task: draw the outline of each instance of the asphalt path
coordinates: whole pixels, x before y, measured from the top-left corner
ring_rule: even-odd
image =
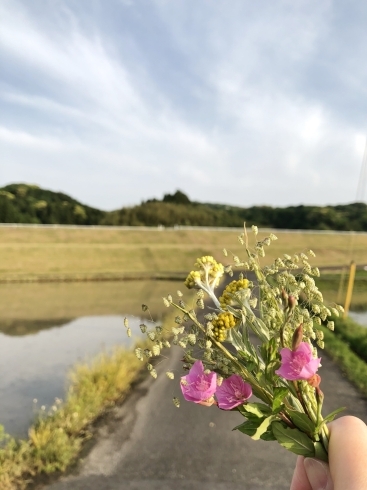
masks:
[[[289,489],[296,456],[290,453],[274,442],[254,441],[249,437],[231,429],[243,420],[239,412],[224,412],[214,406],[208,408],[183,401],[180,408],[176,408],[171,399],[180,393],[178,378],[181,371],[181,348],[173,348],[168,353],[169,357],[158,368],[159,378],[155,380],[149,376],[138,384],[124,403],[114,408],[99,426],[89,449],[72,473],[49,485],[36,487],[47,490],[230,490]],[[367,402],[345,378],[337,366],[323,354],[320,373],[322,377],[322,388],[325,394],[324,415],[341,406],[347,406],[345,413],[355,415],[367,422]],[[167,369],[177,372],[176,380],[169,380],[164,373]]]

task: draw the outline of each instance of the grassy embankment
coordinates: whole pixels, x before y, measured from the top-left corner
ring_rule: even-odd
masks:
[[[171,230],[160,231],[118,230],[92,230],[24,229],[0,229],[0,278],[1,282],[106,279],[121,279],[125,277],[167,277],[182,276],[190,270],[195,258],[206,253],[221,259],[223,246],[236,255],[243,256],[243,249],[236,240],[239,231],[226,232]],[[0,486],[5,490],[23,487],[26,478],[39,473],[65,469],[75,458],[88,434],[88,427],[104,410],[127,392],[139,372],[141,364],[130,352],[119,350],[111,357],[102,355],[91,364],[76,367],[66,401],[52,416],[39,420],[30,431],[30,438],[26,441],[6,440],[0,452]],[[323,235],[278,233],[279,240],[273,243],[264,264],[284,252],[292,254],[311,247],[317,255],[314,263],[320,267],[344,265],[347,260],[350,243],[349,235]],[[325,335],[326,344],[331,353],[357,385],[364,391],[365,385],[359,380],[366,379],[365,369],[366,363],[349,349],[346,338],[341,339],[327,331]],[[54,284],[53,299],[50,303],[48,317],[55,311],[55,298],[62,298],[66,317],[79,316],[81,307],[73,305],[72,283],[65,288],[60,284]],[[367,235],[357,235],[354,241],[354,258],[357,263],[367,262]],[[131,292],[131,283],[115,284],[113,289],[132,301],[136,298]],[[17,307],[10,295],[6,301],[7,286],[2,284],[4,312],[16,311]],[[37,284],[38,292],[32,291],[23,284],[17,284],[17,288],[24,288],[24,295],[29,295],[28,301],[32,304],[32,295],[42,294],[42,284]],[[327,298],[334,301],[337,283],[334,279],[323,291]],[[37,321],[34,306],[29,306],[28,319]],[[93,283],[87,283],[87,296],[93,299]],[[22,320],[13,315],[13,321]],[[98,311],[98,299],[94,299]],[[51,299],[43,296],[44,302]],[[337,323],[336,332],[341,327]]]
[[[215,231],[211,230],[176,230],[172,229],[122,230],[101,227],[88,229],[20,228],[0,228],[0,283],[21,282],[110,280],[154,278],[183,279],[192,268],[197,257],[209,254],[220,260],[227,261],[222,254],[223,247],[240,257],[244,257],[244,248],[237,242],[238,230]],[[367,264],[367,234],[346,234],[290,233],[277,231],[279,239],[266,250],[267,255],[263,261],[264,265],[283,253],[295,253],[312,248],[316,254],[313,264],[324,268],[336,266],[341,269],[353,258],[357,264]],[[320,286],[326,299],[332,301],[344,301],[346,281],[339,299],[335,293],[339,288],[340,276],[323,271]],[[352,304],[353,309],[362,309],[366,306],[367,276],[366,271],[357,271],[357,275]],[[65,310],[65,318],[70,318],[69,307]],[[353,257],[349,256],[352,242],[354,251]],[[55,309],[50,305],[50,319]],[[70,293],[70,304],[73,305],[73,295]],[[65,291],[73,291],[71,286]],[[100,303],[96,297],[96,304]]]
[[[359,390],[362,393],[367,397],[367,328],[362,327],[349,318],[345,319],[339,318],[335,318],[335,333],[331,332],[325,327],[321,327],[324,333],[325,343],[325,350],[330,357],[337,363],[348,378]]]
[[[237,240],[238,230],[218,231],[176,230],[171,229],[157,230],[120,230],[104,228],[76,229],[0,228],[0,282],[12,281],[114,279],[154,277],[181,277],[189,271],[198,256],[209,254],[219,260],[223,259],[222,249],[225,248],[237,255],[244,256],[244,250]],[[264,264],[284,253],[291,254],[312,248],[317,256],[313,263],[320,267],[345,265],[349,260],[350,234],[338,234],[288,233],[277,231],[279,239],[268,249]],[[354,259],[358,264],[367,263],[367,234],[359,234],[354,237]]]
[[[335,331],[331,332],[327,328],[322,327],[325,339],[325,350],[329,356],[337,363],[348,378],[359,390],[362,393],[367,396],[367,328],[361,326],[350,318],[339,318],[333,318],[335,325]],[[348,272],[346,267],[343,274],[327,273],[323,274],[317,280],[317,285],[322,292],[326,302],[337,302],[343,304],[347,287],[348,277]],[[354,310],[367,310],[367,271],[363,270],[358,270],[356,274],[354,285],[351,307]]]

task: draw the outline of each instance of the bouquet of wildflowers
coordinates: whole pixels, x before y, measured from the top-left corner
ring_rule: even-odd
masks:
[[[278,238],[272,234],[259,241],[257,227],[253,226],[255,246],[250,248],[246,231],[238,237],[246,252],[245,261],[233,255],[233,265],[224,266],[209,255],[197,259],[196,269],[190,272],[185,282],[188,289],[197,288],[196,308],[192,309],[186,305],[179,290],[177,302],[170,295],[162,300],[167,307],[174,307],[180,312],[171,333],[171,343],[184,349],[183,368],[188,373],[180,379],[181,392],[186,400],[206,406],[216,404],[221,410],[237,410],[245,420],[235,428],[255,440],[274,441],[296,454],[328,461],[328,429],[326,423],[332,420],[341,409],[336,410],[326,417],[322,417],[323,394],[320,388],[321,377],[317,372],[321,365],[316,346],[324,348],[323,333],[319,326],[324,322],[331,331],[335,324],[327,318],[343,311],[338,305],[329,308],[324,305],[322,294],[316,286],[313,276],[320,276],[318,268],[310,265],[308,256],[315,256],[312,250],[292,256],[285,254],[269,266],[261,267],[260,259],[265,256],[265,247]],[[153,377],[158,376],[151,359],[160,355],[162,347],[170,347],[170,342],[160,326],[149,330],[143,323],[141,327],[153,344],[151,348],[134,350],[138,358],[147,361],[147,367]],[[220,296],[215,293],[225,273],[233,277],[233,266],[242,269],[238,279],[229,282]],[[169,378],[174,380],[174,372],[166,372]],[[178,408],[179,400],[175,397],[173,401]],[[207,314],[199,314],[206,307]],[[143,311],[149,310],[143,304]]]

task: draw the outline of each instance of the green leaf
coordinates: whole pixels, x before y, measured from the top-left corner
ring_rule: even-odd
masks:
[[[255,317],[253,321],[250,321],[250,318],[253,317],[253,313],[251,309],[245,306],[245,307],[247,313],[246,324],[250,326],[250,327],[253,331],[259,338],[262,342],[268,342],[269,340],[270,335],[269,334],[269,330],[264,322],[259,318]]]
[[[276,439],[270,426],[269,430],[268,430],[263,434],[262,434],[260,438],[265,441],[275,441]]]
[[[240,351],[239,349],[238,354],[240,358],[245,360],[246,361],[250,361],[252,357],[250,355],[248,352],[241,350]]]
[[[276,360],[279,357],[278,352],[278,348],[277,341],[274,337],[265,343],[260,347],[260,352],[265,363],[267,365],[272,361]]]
[[[277,408],[274,410],[273,409],[273,414],[275,415],[280,413],[281,412],[285,409],[285,406],[282,402],[281,405]]]
[[[239,350],[238,353],[238,357],[239,363],[240,361],[243,366],[245,366],[248,371],[252,371],[252,366],[258,367],[254,360],[254,358],[252,354],[248,352],[243,350]],[[230,329],[230,333],[232,329]]]
[[[324,418],[323,423],[331,422],[335,417],[337,414],[345,410],[346,408],[347,407],[342,407],[335,410],[329,414]]]
[[[241,432],[250,436],[254,435],[257,429],[262,422],[262,419],[256,418],[252,418],[241,424],[232,429],[233,430],[238,430]]]
[[[285,387],[276,387],[275,389],[274,387],[274,392],[273,397],[274,395],[272,406],[273,411],[276,411],[281,405],[285,397],[288,393],[289,389]]]
[[[269,426],[273,421],[277,420],[277,416],[272,415],[264,419],[257,429],[255,433],[252,437],[253,440],[259,440],[262,435],[267,431]]]
[[[228,335],[228,341],[229,341],[233,344],[236,349],[236,350],[240,350],[246,353],[246,357],[248,357],[250,353],[248,352],[246,347],[242,340],[242,336],[236,331],[236,328],[233,328],[229,330]]]
[[[259,417],[259,416],[249,412],[246,412],[244,409],[244,405],[240,407],[237,407],[238,410],[241,414],[243,416],[247,419],[256,421],[257,424],[260,424],[262,419],[265,417],[261,416],[263,417]],[[260,419],[260,423],[259,421]]]
[[[275,359],[270,361],[266,368],[267,371],[274,371],[279,368],[280,368],[281,364],[281,363],[280,359]]]
[[[316,442],[314,443],[315,453],[315,458],[316,458],[323,461],[328,462],[328,454],[325,449],[321,442]]]
[[[266,389],[268,387],[269,383],[269,382],[266,377],[264,372],[260,370],[256,373],[256,378],[258,382],[258,384],[262,387]]]
[[[271,414],[271,410],[270,409],[267,405],[260,403],[249,403],[245,405],[243,405],[243,408],[245,412],[253,414],[260,418],[262,418],[270,415]]]
[[[292,421],[296,426],[298,428],[302,431],[307,433],[314,434],[314,433],[316,429],[316,425],[309,418],[305,413],[303,413],[295,411],[289,411],[288,413]]]
[[[226,305],[226,307],[227,311],[231,313],[235,318],[241,318],[241,311],[237,308],[233,308],[232,306],[228,305]]]
[[[242,338],[243,342],[246,347],[247,351],[251,354],[252,357],[258,359],[255,348],[249,338],[249,334],[248,329],[246,322],[246,317],[245,317],[242,312]]]
[[[315,457],[315,450],[314,445],[310,438],[306,434],[302,432],[297,429],[293,429],[286,427],[283,423],[275,421],[276,422],[272,422],[272,427],[273,433],[279,444],[286,448],[288,450],[298,455],[301,455],[307,457]]]

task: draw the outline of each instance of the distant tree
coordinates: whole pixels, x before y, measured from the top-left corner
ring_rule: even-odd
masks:
[[[10,199],[3,194],[1,195],[0,196],[0,222],[5,223],[10,223],[16,221],[18,217],[16,211],[16,210],[10,201]]]
[[[163,198],[163,202],[167,202],[179,204],[190,204],[190,200],[187,195],[182,192],[178,189],[175,194],[171,195],[172,194],[165,194]]]
[[[192,202],[184,193],[178,190],[173,194],[166,194],[162,200],[151,199],[139,205],[110,212],[106,212],[84,205],[67,195],[60,192],[55,192],[39,188],[33,185],[21,184],[11,184],[0,189],[0,222],[5,223],[76,224],[92,225],[169,226],[180,225],[226,227],[242,227],[244,222],[249,227],[254,224],[263,227],[271,227],[283,229],[318,229],[367,231],[367,205],[363,202],[334,206],[292,206],[284,208],[277,208],[269,206],[256,206],[245,208],[220,204]]]
[[[106,212],[84,205],[67,195],[62,193],[42,189],[35,185],[21,184],[12,184],[0,189],[0,222],[29,223],[54,224],[80,224],[95,225],[99,224],[106,214]]]

